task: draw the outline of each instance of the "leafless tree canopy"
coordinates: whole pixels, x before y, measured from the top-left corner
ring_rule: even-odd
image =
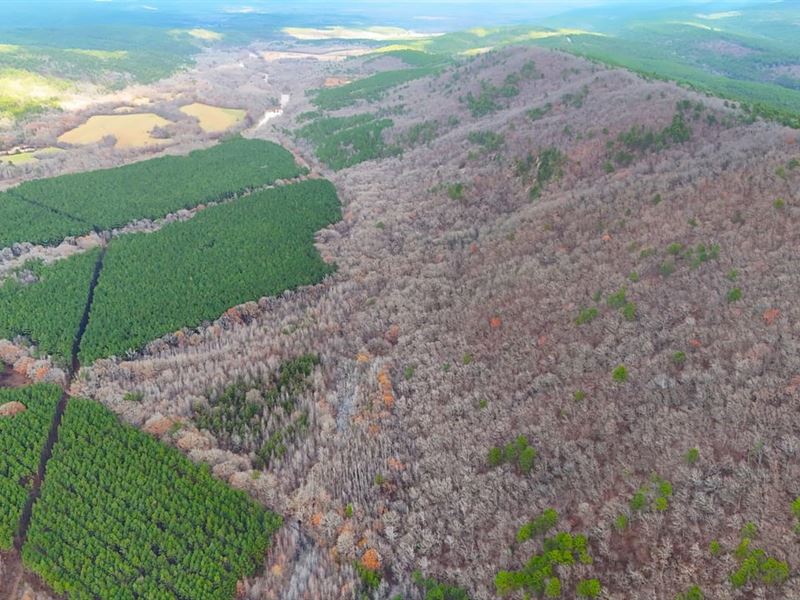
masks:
[[[385,579],[377,596],[416,598],[409,576],[415,570],[462,586],[476,599],[494,598],[497,571],[518,569],[532,556],[535,542],[514,545],[517,528],[549,506],[559,511],[561,529],[588,534],[595,564],[574,569],[564,585],[583,576],[600,578],[606,599],[670,599],[696,583],[712,599],[800,597],[800,579],[793,575],[779,588],[753,583],[736,591],[729,581],[742,526],[752,520],[759,528],[754,544],[796,569],[800,562],[790,505],[799,492],[800,356],[798,337],[800,174],[797,133],[770,123],[750,123],[729,103],[554,52],[524,48],[486,54],[391,90],[379,103],[350,106],[337,115],[392,110],[394,123],[386,138],[404,146],[404,154],[331,173],[293,133],[296,115],[313,109],[304,93],[332,77],[353,78],[396,65],[358,59],[329,63],[208,55],[195,71],[166,82],[183,100],[248,108],[252,124],[284,93],[292,97],[283,115],[246,134],[278,140],[335,183],[344,204],[344,220],[319,234],[318,248],[339,270],[318,286],[240,306],[207,327],[157,340],[135,360],[100,361],[84,371],[72,391],[98,399],[129,420],[213,466],[214,472],[286,516],[286,523],[260,577],[243,585],[248,598],[355,598],[357,582],[352,562],[378,558]],[[252,455],[232,453],[192,423],[198,405],[236,379],[267,380],[284,361],[306,353],[322,358],[298,407],[309,412],[310,429],[264,472],[253,472]],[[490,114],[474,117],[464,99],[485,81],[497,86],[532,60],[538,73]],[[630,128],[662,132],[682,109],[691,138],[644,150],[627,148],[631,160],[616,157]],[[539,455],[529,474],[507,465],[490,469],[486,453],[524,433]],[[668,509],[631,513],[629,501],[654,474],[672,483]],[[53,159],[53,173],[131,159],[98,146]],[[529,193],[546,149],[556,149],[565,159],[536,200]],[[159,133],[179,142],[168,151],[184,151],[198,143],[186,120]],[[64,126],[30,121],[24,142],[48,143]],[[405,143],[414,124],[436,121],[436,136],[423,143]],[[489,131],[503,136],[499,147],[486,148],[469,135]],[[624,364],[628,381],[615,382],[611,372]],[[141,404],[122,400],[132,390],[145,395]],[[708,551],[712,539],[723,546],[718,557]],[[622,307],[607,298],[625,289]],[[159,113],[179,120],[167,101]],[[631,517],[623,529],[614,524],[621,513]],[[581,310],[597,312],[578,326]],[[30,176],[52,172],[40,164]]]

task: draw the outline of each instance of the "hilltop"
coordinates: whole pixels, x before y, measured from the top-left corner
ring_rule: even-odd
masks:
[[[318,285],[241,305],[207,326],[166,336],[130,360],[99,360],[74,382],[72,391],[100,400],[133,423],[211,464],[214,474],[246,490],[296,525],[280,532],[263,576],[246,582],[250,598],[357,597],[357,589],[374,590],[376,597],[420,598],[424,587],[413,583],[414,570],[485,600],[530,581],[513,575],[543,548],[539,535],[558,513],[557,531],[570,532],[577,564],[559,571],[562,592],[571,593],[582,580],[598,579],[609,598],[672,598],[697,584],[711,598],[800,595],[792,502],[796,496],[793,433],[800,424],[790,402],[798,395],[796,238],[800,168],[796,131],[755,119],[736,104],[553,51],[526,47],[501,49],[458,60],[425,60],[409,49],[335,62],[280,60],[269,66],[270,84],[294,99],[279,117],[249,134],[279,141],[334,184],[343,204],[343,220],[317,234],[318,251],[338,269]],[[240,423],[236,402],[283,400],[282,410]],[[282,373],[309,372],[303,385],[287,386]]]

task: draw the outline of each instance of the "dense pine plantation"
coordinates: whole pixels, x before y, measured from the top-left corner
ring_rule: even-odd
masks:
[[[166,156],[111,169],[92,171],[27,182],[8,192],[0,194],[0,247],[6,247],[15,242],[54,243],[67,237],[95,229],[106,230],[143,218],[156,219],[181,209],[191,208],[203,203],[225,199],[241,192],[300,175],[301,171],[288,151],[273,142],[236,137],[208,149],[195,151],[185,156]],[[27,220],[21,206],[21,200],[29,207]]]
[[[0,249],[9,247],[15,243],[23,241],[30,241],[45,244],[57,244],[65,238],[87,232],[87,223],[64,216],[44,207],[25,201],[14,192],[0,193]]]
[[[28,262],[23,270],[37,279],[34,283],[24,283],[12,276],[0,285],[0,338],[12,339],[18,335],[28,336],[36,345],[42,353],[49,354],[62,364],[67,364],[71,356],[72,348],[84,310],[94,269],[100,250],[96,249],[48,265],[38,262]]]
[[[319,89],[312,101],[316,106],[323,110],[336,110],[356,103],[361,100],[373,102],[384,96],[389,89],[407,82],[434,74],[438,71],[435,67],[428,66],[416,68],[382,72],[338,87]]]
[[[0,454],[0,549],[5,550],[10,549],[26,501],[30,491],[30,486],[37,471],[41,451],[47,438],[53,413],[62,393],[61,389],[53,385],[41,384],[22,388],[0,389],[0,405],[12,402],[18,402],[24,405],[27,410],[13,416],[0,417],[0,446],[4,450]]]
[[[235,202],[210,208],[189,221],[169,225],[155,233],[124,236],[111,243],[96,293],[89,323],[81,348],[81,360],[85,363],[110,355],[124,355],[127,350],[138,350],[149,341],[187,326],[194,326],[217,317],[231,306],[320,281],[333,268],[323,262],[313,245],[315,232],[341,218],[339,202],[333,185],[323,180],[310,180],[292,185],[263,191]]]
[[[186,599],[195,600],[230,598],[235,594],[237,580],[256,570],[273,534],[281,525],[281,518],[264,510],[241,493],[212,478],[207,467],[198,467],[179,453],[133,428],[120,424],[116,416],[100,405],[87,400],[73,399],[67,408],[40,497],[36,504],[23,553],[24,565],[40,575],[58,593],[67,593],[71,599],[110,598]]]

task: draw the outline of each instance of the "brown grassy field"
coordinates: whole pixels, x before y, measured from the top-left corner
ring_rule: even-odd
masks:
[[[208,133],[218,133],[229,129],[242,121],[246,115],[246,111],[238,109],[218,107],[200,103],[193,103],[188,105],[181,107],[180,111],[189,116],[197,119],[202,129]]]
[[[153,129],[171,123],[166,119],[153,113],[137,113],[134,114],[96,115],[91,117],[83,124],[60,135],[58,141],[63,143],[79,145],[96,143],[108,136],[114,137],[116,148],[135,148],[163,144],[164,140],[156,138],[151,135]]]

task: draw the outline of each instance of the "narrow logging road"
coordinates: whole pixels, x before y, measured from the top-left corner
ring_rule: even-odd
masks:
[[[46,443],[42,449],[37,473],[23,511],[13,545],[20,553],[25,542],[32,514],[33,506],[39,497],[47,466],[58,438],[58,431],[70,398],[68,391],[73,380],[80,368],[78,356],[82,339],[87,326],[94,298],[95,290],[99,280],[107,247],[104,244],[98,257],[90,284],[82,317],[72,345],[71,356],[71,361],[64,390],[54,413]]]

